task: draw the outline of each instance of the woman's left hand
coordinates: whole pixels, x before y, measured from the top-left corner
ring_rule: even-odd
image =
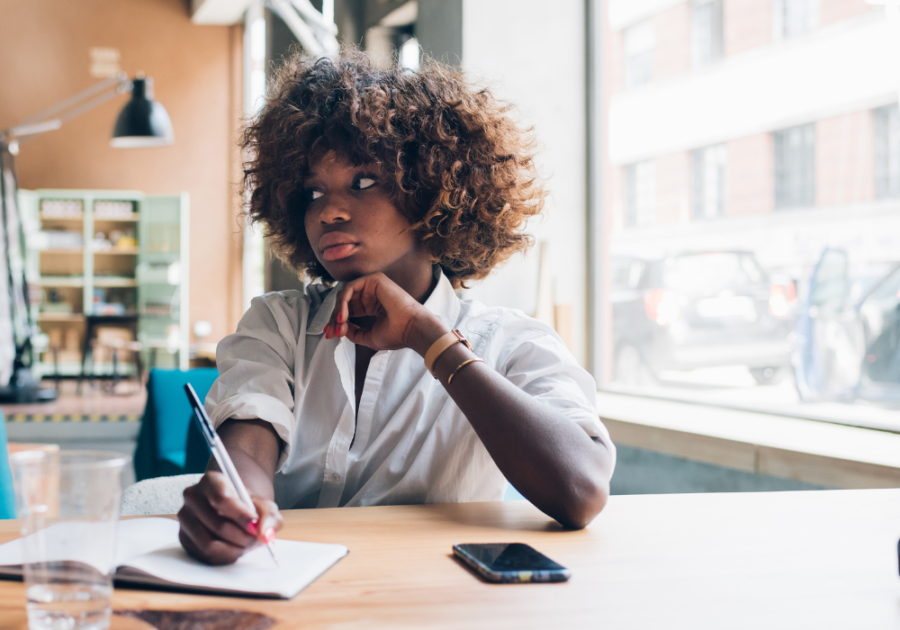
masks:
[[[326,338],[346,337],[354,343],[377,350],[389,350],[409,347],[424,355],[430,345],[447,330],[441,320],[385,275],[377,272],[356,279],[346,284],[338,295],[331,319],[325,330]],[[351,317],[376,317],[375,322],[371,329],[366,330],[350,322]]]

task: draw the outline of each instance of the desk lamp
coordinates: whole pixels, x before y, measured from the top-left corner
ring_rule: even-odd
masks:
[[[120,94],[131,92],[131,98],[117,118],[110,143],[115,148],[137,148],[163,146],[173,143],[174,135],[169,117],[163,106],[153,100],[153,79],[139,74],[131,81],[124,72],[111,77],[43,111],[14,127],[0,131],[0,201],[3,209],[0,216],[1,246],[6,265],[6,274],[0,274],[0,285],[5,284],[5,290],[0,289],[0,375],[10,372],[8,384],[0,386],[0,403],[50,402],[56,399],[56,391],[41,388],[32,370],[35,358],[34,342],[39,333],[28,306],[28,288],[24,263],[25,235],[17,204],[17,183],[14,160],[22,145],[40,134],[60,128],[64,122],[93,108]]]

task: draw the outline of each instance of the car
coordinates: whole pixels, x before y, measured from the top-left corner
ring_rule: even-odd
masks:
[[[797,302],[795,284],[790,279],[773,277],[763,269],[751,251],[705,251],[682,253],[655,259],[621,256],[612,258],[610,299],[612,308],[614,345],[613,382],[629,385],[653,384],[661,371],[737,365],[746,366],[758,384],[772,383],[790,364],[791,339]]]
[[[878,272],[851,273],[848,254],[841,249],[825,248],[810,280],[810,286],[796,321],[796,343],[791,357],[798,394],[803,401],[830,401],[849,402],[861,400],[896,408],[900,406],[900,262],[889,262],[879,266]]]

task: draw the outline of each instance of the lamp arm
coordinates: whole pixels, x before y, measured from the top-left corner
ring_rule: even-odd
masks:
[[[7,130],[0,132],[0,140],[6,141],[35,136],[41,133],[57,129],[66,121],[97,106],[119,94],[129,90],[131,84],[125,73],[121,72],[114,77],[111,77],[92,86],[31,117],[22,123]]]

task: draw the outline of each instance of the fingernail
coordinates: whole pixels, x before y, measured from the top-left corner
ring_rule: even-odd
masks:
[[[256,536],[258,532],[258,519],[252,519],[248,524],[246,528],[251,535]]]
[[[272,542],[275,539],[276,533],[275,529],[271,527],[264,532],[264,539],[267,544]]]
[[[343,314],[339,312],[337,315],[337,323],[343,323],[342,315]]]

